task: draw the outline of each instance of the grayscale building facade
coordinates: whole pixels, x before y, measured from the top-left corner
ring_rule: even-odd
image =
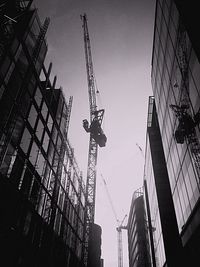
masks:
[[[103,263],[102,259],[101,258],[101,247],[102,241],[101,237],[102,235],[102,231],[101,227],[97,224],[93,223],[91,226],[89,243],[88,254],[88,263],[87,267],[101,267]]]
[[[199,80],[200,66],[199,62],[200,56],[200,45],[198,35],[199,16],[197,10],[197,3],[194,1],[181,1],[159,0],[156,3],[153,49],[152,60],[152,85],[154,97],[150,97],[147,124],[147,137],[146,146],[145,169],[144,177],[147,185],[148,197],[150,208],[151,221],[155,229],[153,234],[154,238],[154,247],[156,262],[156,266],[199,266],[200,262],[199,252],[200,232],[199,200],[200,192],[200,187],[199,183],[200,175],[200,151],[199,140],[200,136],[199,121],[200,95],[200,78]]]
[[[128,245],[129,263],[129,267],[150,267],[150,248],[148,239],[147,222],[144,199],[143,194],[143,188],[140,188],[134,192],[129,213],[127,228],[128,232]]]
[[[161,136],[156,109],[154,97],[150,97],[149,100],[148,116],[147,121],[147,135],[146,144],[144,178],[146,212],[148,220],[149,242],[151,246],[151,258],[152,266],[165,266],[166,261],[168,266],[184,266],[185,260],[183,260],[183,247],[179,233],[170,184],[168,173]]]
[[[46,70],[44,62],[47,51],[47,45],[45,37],[49,22],[48,17],[42,25],[37,14],[37,10],[31,6],[32,1],[13,1],[9,0],[1,4],[0,15],[0,152],[0,233],[1,255],[0,264],[4,266],[50,266],[69,266],[78,267],[83,266],[82,262],[84,242],[83,236],[84,226],[85,198],[85,188],[82,181],[82,177],[67,137],[72,101],[71,96],[67,104],[61,88],[56,89],[56,76],[52,81],[51,76],[52,63]]]

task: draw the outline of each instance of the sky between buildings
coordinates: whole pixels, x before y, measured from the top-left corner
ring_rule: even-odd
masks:
[[[142,186],[143,178],[144,158],[137,144],[145,151],[147,109],[149,95],[152,95],[151,82],[151,63],[155,6],[155,0],[49,0],[43,1],[35,0],[34,4],[38,9],[41,20],[44,21],[45,17],[50,17],[51,21],[47,35],[48,49],[47,62],[53,62],[53,72],[57,77],[57,87],[62,86],[67,100],[72,94],[73,102],[69,133],[69,139],[72,146],[75,150],[75,156],[84,177],[86,178],[89,143],[89,136],[82,127],[82,119],[89,119],[89,103],[85,61],[84,46],[82,24],[80,17],[83,12],[87,14],[93,61],[95,75],[99,92],[97,99],[98,108],[105,108],[103,127],[104,131],[107,136],[107,146],[98,150],[95,222],[102,227],[102,256],[104,260],[104,267],[116,267],[118,262],[116,221],[101,177],[101,173],[104,178],[119,220],[129,213],[130,205],[133,192]],[[127,233],[123,231],[124,267],[128,267]]]

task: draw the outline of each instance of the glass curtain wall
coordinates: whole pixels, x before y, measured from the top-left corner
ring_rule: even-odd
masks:
[[[180,19],[179,14],[173,1],[161,0],[157,2],[154,41],[152,61],[152,85],[156,103],[158,117],[167,165],[173,198],[178,222],[179,230],[181,232],[191,213],[200,195],[199,178],[193,161],[192,156],[187,144],[177,144],[174,137],[174,133],[178,125],[178,120],[173,111],[169,106],[172,104],[181,105],[182,94],[181,85],[183,78],[180,66],[180,60],[178,56],[178,51],[179,47],[178,38],[182,25]],[[188,84],[190,101],[192,113],[194,114],[199,110],[200,96],[199,78],[200,66],[190,41],[186,32],[186,47],[188,64],[189,80]],[[197,137],[200,134],[199,127],[196,127]]]

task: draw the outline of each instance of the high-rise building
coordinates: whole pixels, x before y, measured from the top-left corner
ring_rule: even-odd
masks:
[[[133,195],[130,209],[127,227],[128,233],[128,245],[129,263],[129,267],[150,267],[150,248],[148,240],[147,225],[147,220],[146,216],[145,209],[143,194],[143,188],[139,188],[141,189],[136,190]]]
[[[185,266],[181,264],[182,260],[183,248],[179,234],[175,211],[173,202],[168,173],[162,142],[158,121],[154,97],[149,97],[149,105],[147,123],[147,134],[145,160],[145,175],[144,173],[145,181],[144,183],[145,189],[146,213],[148,214],[148,220],[149,238],[151,246],[152,263],[153,267],[158,266],[164,266],[166,261],[168,266]]]
[[[84,243],[83,237],[85,200],[85,189],[77,163],[67,137],[72,99],[72,97],[67,104],[61,88],[56,89],[56,77],[52,80],[51,73],[52,64],[46,69],[44,62],[47,50],[47,45],[45,37],[49,22],[48,17],[42,26],[36,9],[31,7],[31,1],[24,1],[10,0],[0,4],[0,214],[1,218],[0,223],[1,266],[47,266],[51,267],[56,266],[82,266],[82,255]]]
[[[147,188],[151,219],[152,224],[155,229],[153,233],[154,241],[154,249],[157,266],[199,266],[200,262],[199,252],[200,230],[199,202],[200,190],[199,182],[200,176],[200,151],[199,138],[200,134],[199,123],[200,93],[200,81],[199,79],[200,67],[199,61],[200,57],[200,45],[198,35],[198,25],[199,17],[196,1],[186,1],[156,0],[156,5],[152,63],[152,85],[154,97],[150,97],[147,125],[147,134],[145,168],[145,179]]]

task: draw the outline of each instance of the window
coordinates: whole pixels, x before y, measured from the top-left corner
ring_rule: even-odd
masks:
[[[45,160],[41,152],[42,151],[40,151],[37,161],[36,165],[36,169],[39,175],[42,176],[43,174],[45,164]]]
[[[39,214],[42,215],[44,203],[45,203],[46,193],[46,191],[41,187],[40,186],[40,191],[38,199],[38,209],[37,209]]]
[[[40,118],[38,121],[38,122],[36,130],[36,135],[39,141],[41,141],[42,136],[43,134],[44,126]]]
[[[60,125],[60,121],[62,112],[63,104],[63,100],[61,96],[60,96],[58,105],[56,118],[58,125]]]
[[[41,112],[43,117],[45,121],[46,121],[48,110],[47,106],[44,101],[42,107]]]
[[[49,141],[49,137],[46,131],[44,136],[43,143],[43,148],[45,151],[46,152],[47,152]]]
[[[60,129],[62,133],[66,130],[66,121],[67,123],[66,118],[65,116],[62,116],[61,119]]]
[[[16,185],[17,188],[19,185],[19,184],[22,173],[24,165],[24,160],[19,156],[21,155],[17,155],[16,159],[15,159],[11,172],[10,177],[11,181]]]
[[[23,150],[25,154],[27,154],[29,147],[31,139],[31,135],[27,128],[25,128],[23,134],[20,145],[21,149]]]
[[[28,111],[30,106],[31,100],[31,99],[28,93],[26,92],[24,92],[21,98],[20,102],[20,106],[21,112],[24,118],[28,117],[27,116]]]
[[[14,148],[11,144],[9,144],[6,151],[6,156],[5,154],[4,160],[1,166],[0,167],[0,172],[5,175],[10,175],[10,173],[12,169],[16,156],[16,152]]]
[[[39,155],[39,149],[36,143],[33,141],[29,157],[29,159],[33,166],[35,166]]]
[[[45,40],[44,40],[41,46],[39,55],[36,62],[36,69],[39,76],[41,71],[42,65],[42,64],[44,60],[47,50],[47,46]]]
[[[34,74],[29,81],[28,88],[30,95],[32,96],[34,92],[36,81],[35,76],[34,78]]]
[[[35,179],[37,178],[33,176],[32,186],[31,187],[30,194],[30,198],[31,202],[35,205],[37,204],[38,196],[39,198],[39,193],[40,185],[37,179]]]
[[[49,114],[47,125],[49,129],[50,133],[51,132],[53,125],[53,121],[51,115]]]
[[[50,143],[48,153],[48,159],[50,164],[52,164],[52,161],[55,149],[54,145],[52,141],[50,141]]]
[[[34,54],[33,53],[34,48],[36,43],[36,35],[30,30],[25,41],[25,43],[30,55]]]
[[[38,106],[39,107],[40,107],[42,99],[42,95],[39,87],[37,87],[35,95],[35,100]]]
[[[54,124],[52,136],[52,140],[54,143],[55,144],[56,144],[57,134],[58,136],[58,131],[55,125],[56,124]]]
[[[18,115],[18,114],[13,115],[17,117],[14,118],[13,126],[14,128],[12,132],[12,139],[13,143],[17,145],[21,136],[21,133],[24,125],[24,121],[21,116]],[[17,111],[15,112],[17,113]]]
[[[58,134],[56,147],[58,152],[60,153],[61,147],[62,142],[61,141],[60,135]]]
[[[34,129],[36,121],[38,114],[34,106],[35,105],[32,105],[29,113],[28,120],[33,129]]]
[[[23,77],[24,77],[27,69],[28,65],[29,64],[25,54],[23,50],[22,50],[19,56],[19,58],[16,65],[19,71],[22,76]]]
[[[20,189],[26,196],[27,194],[27,198],[29,195],[31,186],[33,177],[34,177],[32,173],[29,169],[29,168],[26,167],[24,174],[21,178],[20,184],[19,187],[20,185]]]
[[[57,172],[57,168],[59,163],[59,156],[57,152],[54,153],[53,165],[53,169],[55,173]]]

